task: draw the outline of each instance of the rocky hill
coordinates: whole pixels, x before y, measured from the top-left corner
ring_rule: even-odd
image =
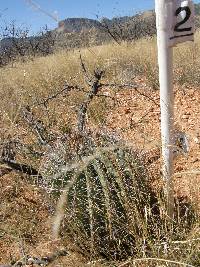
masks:
[[[114,41],[120,44],[122,42],[135,40],[145,36],[152,36],[156,34],[156,18],[154,10],[151,10],[132,16],[115,17],[111,19],[103,18],[99,20],[84,18],[68,18],[59,22],[57,28],[51,31],[46,32],[39,36],[30,37],[28,34],[24,39],[24,31],[19,29],[15,36],[8,36],[0,41],[0,65],[5,65],[4,62],[8,62],[12,57],[28,55],[46,55],[57,50],[70,49],[100,45]],[[196,28],[200,28],[200,4],[195,4],[196,19],[195,20]],[[6,54],[8,54],[8,59],[4,60]],[[18,47],[23,47],[23,49],[15,49]],[[21,32],[21,36],[16,35]],[[42,39],[41,45],[39,44]],[[43,46],[45,49],[43,52]]]
[[[122,33],[122,32],[126,33],[128,29],[129,33],[129,34],[138,28],[138,27],[140,23],[140,28],[146,28],[148,24],[149,25],[153,26],[152,29],[154,30],[144,33],[147,34],[151,34],[155,32],[155,15],[154,11],[146,11],[146,12],[132,16],[115,17],[111,19],[109,19],[105,17],[99,20],[90,19],[86,18],[68,18],[59,22],[57,29],[56,27],[56,32],[65,34],[66,33],[79,33],[83,32],[86,33],[89,31],[98,31],[105,32],[118,36],[118,39]],[[123,38],[122,35],[121,38]],[[133,38],[135,37],[134,35]]]
[[[80,47],[84,47],[98,45],[109,42],[114,40],[115,42],[120,43],[124,41],[129,41],[133,40],[138,39],[144,36],[153,36],[156,32],[156,22],[155,15],[154,11],[148,11],[143,13],[132,16],[116,17],[112,19],[104,18],[100,20],[96,20],[84,18],[69,18],[65,20],[59,22],[58,27],[53,31],[57,34],[56,43],[56,48],[63,48],[67,49]]]
[[[57,31],[59,32],[63,32],[67,33],[76,32],[78,33],[82,31],[83,30],[89,30],[92,28],[100,28],[100,24],[99,21],[91,19],[85,18],[68,18],[64,20],[63,20],[58,23],[58,26]]]

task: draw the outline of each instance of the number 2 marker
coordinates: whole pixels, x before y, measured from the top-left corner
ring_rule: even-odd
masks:
[[[169,37],[170,35],[169,41],[169,45],[172,46],[176,45],[177,43],[181,43],[187,41],[193,41],[194,39],[194,5],[192,1],[190,0],[180,0],[176,1],[173,1],[172,7],[172,11],[174,15],[173,18],[171,25],[172,32],[170,33],[169,31]]]

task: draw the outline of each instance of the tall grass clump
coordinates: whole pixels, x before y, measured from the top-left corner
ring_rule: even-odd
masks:
[[[0,95],[2,99],[3,110],[7,110],[9,106],[7,103],[14,102],[18,105],[28,102],[30,104],[32,100],[39,99],[53,93],[66,83],[83,86],[86,84],[82,77],[79,56],[79,50],[67,51],[63,50],[47,57],[39,57],[27,62],[17,62],[12,66],[7,66],[0,69]],[[137,76],[145,78],[147,85],[155,89],[159,89],[158,82],[157,47],[155,37],[148,37],[128,43],[124,42],[120,45],[113,43],[81,49],[81,53],[85,63],[90,71],[98,67],[105,70],[105,83],[116,84],[131,84]],[[194,86],[199,87],[200,75],[199,76],[200,64],[200,52],[199,39],[200,34],[196,31],[194,43],[185,43],[180,45],[174,49],[174,80],[177,84]]]
[[[196,86],[194,87],[199,88],[200,78],[200,59],[199,61],[200,55],[200,45],[199,47],[200,34],[198,31],[195,36],[195,42],[193,43],[182,44],[175,49],[175,54],[174,52],[175,58],[175,66],[174,77],[177,84],[183,85]]]

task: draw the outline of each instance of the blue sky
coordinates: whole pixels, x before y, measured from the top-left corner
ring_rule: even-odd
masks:
[[[42,27],[47,24],[49,28],[54,28],[57,26],[57,22],[50,16],[52,15],[58,17],[58,21],[68,17],[86,17],[95,19],[97,14],[100,17],[108,17],[110,18],[116,16],[132,15],[137,12],[148,9],[154,9],[154,0],[0,0],[0,14],[2,14],[0,18],[1,22],[5,21],[8,22],[15,19],[18,25],[24,24],[32,29],[33,32],[37,32]],[[31,1],[39,6],[44,12],[36,10],[38,9],[30,5]],[[194,2],[200,2],[198,0]]]

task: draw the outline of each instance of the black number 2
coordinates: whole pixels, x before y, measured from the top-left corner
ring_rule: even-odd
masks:
[[[179,7],[176,11],[175,14],[176,18],[182,11],[186,11],[184,12],[186,13],[184,19],[176,24],[174,28],[174,31],[179,32],[191,31],[192,27],[184,28],[180,28],[180,26],[184,24],[186,22],[187,22],[191,15],[191,11],[189,7],[187,6],[183,7]]]

